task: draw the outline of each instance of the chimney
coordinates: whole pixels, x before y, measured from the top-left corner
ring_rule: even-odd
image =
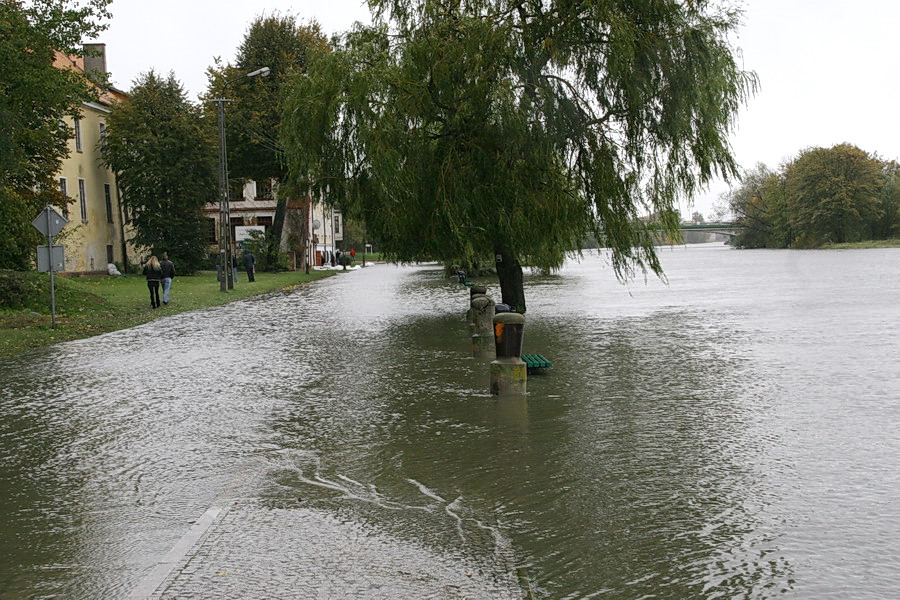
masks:
[[[83,44],[84,58],[84,69],[86,75],[90,80],[99,85],[104,85],[107,81],[106,58],[105,43],[90,43],[88,44]]]

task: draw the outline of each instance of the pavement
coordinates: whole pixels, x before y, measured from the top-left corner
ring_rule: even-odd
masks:
[[[499,599],[525,598],[514,569],[483,569],[462,556],[451,556],[378,530],[378,526],[313,507],[272,507],[257,498],[231,500],[223,505],[210,507],[132,593],[130,600],[281,598],[314,599]]]

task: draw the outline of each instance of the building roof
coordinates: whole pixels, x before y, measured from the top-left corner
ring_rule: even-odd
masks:
[[[55,51],[54,66],[61,69],[68,69],[76,71],[87,76],[85,71],[84,58],[67,55],[59,51]],[[99,86],[89,78],[90,85],[99,91],[99,101],[104,104],[109,106],[118,101],[124,100],[128,97],[127,93],[112,86],[104,87]]]

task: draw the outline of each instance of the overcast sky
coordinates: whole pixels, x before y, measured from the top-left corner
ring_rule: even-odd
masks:
[[[757,72],[761,89],[742,112],[731,142],[740,165],[749,169],[760,161],[773,168],[805,148],[848,142],[888,159],[900,159],[900,34],[900,2],[892,0],[749,0],[745,5],[744,24],[736,41],[742,51],[743,68]],[[128,91],[137,76],[152,69],[163,74],[173,71],[193,100],[207,87],[205,72],[216,56],[231,62],[250,22],[261,13],[293,14],[303,20],[317,19],[327,35],[348,29],[354,21],[368,21],[368,9],[357,0],[267,0],[231,3],[220,0],[159,0],[153,1],[113,0],[110,27],[98,41],[107,43],[107,67],[116,86]],[[695,209],[708,216],[714,201],[728,186],[718,182],[694,200]]]

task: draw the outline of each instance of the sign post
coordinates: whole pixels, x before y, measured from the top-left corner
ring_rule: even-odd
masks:
[[[63,246],[58,245],[54,246],[51,239],[58,234],[68,221],[52,207],[48,205],[33,221],[32,225],[47,238],[47,246],[38,246],[38,271],[43,272],[50,272],[51,313],[52,329],[56,328],[55,309],[55,281],[54,272],[64,270],[64,253]]]

